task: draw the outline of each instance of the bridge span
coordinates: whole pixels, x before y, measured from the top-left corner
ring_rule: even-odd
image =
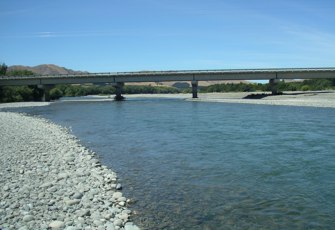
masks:
[[[70,74],[60,75],[44,75],[22,76],[4,76],[0,77],[0,86],[17,85],[37,85],[44,89],[44,100],[49,101],[49,91],[55,84],[80,84],[91,83],[95,84],[102,83],[109,83],[116,87],[116,95],[115,99],[118,100],[123,98],[121,95],[123,85],[126,83],[139,82],[157,82],[180,81],[189,81],[192,85],[192,92],[193,98],[197,98],[198,84],[199,81],[237,80],[268,80],[272,86],[272,93],[277,93],[275,83],[282,79],[312,79],[335,78],[335,68],[278,68],[276,69],[244,69],[210,70],[192,70],[170,71],[150,71],[128,72],[93,73]]]

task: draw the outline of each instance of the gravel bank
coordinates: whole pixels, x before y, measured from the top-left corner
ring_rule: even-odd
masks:
[[[45,106],[50,105],[50,102],[13,102],[11,103],[0,103],[0,110],[4,108],[17,108],[28,107]]]
[[[199,99],[188,99],[186,100],[194,101],[213,102],[234,103],[251,104],[274,105],[297,106],[320,107],[335,108],[335,91],[327,91],[315,92],[309,91],[311,92],[286,92],[282,95],[269,96],[259,99],[245,99],[243,98],[251,94],[263,94],[258,92],[256,93],[252,93],[248,92],[244,93],[213,93],[199,94]],[[267,94],[271,94],[268,91]]]
[[[129,221],[132,214],[127,207],[129,201],[120,193],[121,186],[118,182],[116,174],[99,163],[94,154],[79,144],[78,140],[64,129],[43,119],[31,117],[14,113],[0,112],[0,211],[0,229],[72,229],[116,229],[135,230],[140,229]]]
[[[309,91],[305,92],[286,92],[282,95],[269,96],[257,99],[245,99],[246,96],[253,94],[263,94],[263,92],[247,92],[225,93],[199,93],[197,99],[192,99],[192,94],[144,94],[124,95],[127,99],[140,98],[169,98],[184,99],[188,101],[216,102],[227,103],[257,104],[268,105],[302,106],[315,107],[320,107],[335,108],[335,91]],[[272,94],[269,92],[265,92],[265,94]]]

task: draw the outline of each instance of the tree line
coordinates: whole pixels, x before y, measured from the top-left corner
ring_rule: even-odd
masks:
[[[85,96],[90,95],[114,95],[116,92],[116,88],[111,85],[57,85],[52,89],[50,91],[50,98],[53,100],[63,97]],[[182,91],[178,89],[173,87],[157,86],[143,86],[125,85],[122,90],[122,94],[169,94],[182,93]]]
[[[31,101],[36,101],[41,100],[43,93],[43,91],[36,86],[0,86],[0,102],[10,102]],[[27,70],[16,70],[8,71],[7,72],[8,68],[4,63],[0,65],[0,76],[28,76],[33,75],[35,74],[31,71]]]
[[[309,79],[311,80],[297,81],[291,82],[279,81],[276,85],[278,91],[307,91],[330,90],[335,90],[335,79]],[[263,84],[257,83],[240,83],[236,84],[232,83],[228,83],[226,84],[217,84],[206,87],[200,89],[200,92],[206,93],[215,92],[255,92],[259,91],[263,92],[267,91],[271,91],[271,87],[269,83]]]
[[[57,85],[50,90],[50,99],[55,100],[65,96],[68,97],[94,95],[115,95],[115,87],[108,85],[91,85],[87,84],[85,85]],[[36,86],[4,86],[0,88],[0,102],[38,101],[41,100],[44,91]],[[281,81],[277,83],[277,87],[278,91],[298,91],[321,90],[335,90],[335,79],[312,79],[310,80],[292,82],[287,82]],[[270,84],[250,83],[244,83],[242,82],[237,84],[235,83],[217,84],[204,87],[199,87],[199,92],[203,93],[220,92],[260,92],[271,91]],[[124,85],[122,94],[166,94],[187,93],[191,93],[191,87],[182,89],[173,87],[161,86],[144,86]],[[21,70],[7,71],[7,66],[3,63],[0,67],[0,75],[13,76],[33,75],[34,73],[28,70]]]

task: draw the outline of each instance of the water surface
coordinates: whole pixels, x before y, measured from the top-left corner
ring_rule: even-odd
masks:
[[[335,109],[299,107],[190,102],[174,99],[132,99],[122,102],[92,102],[88,101],[55,103],[50,106],[23,110],[28,113],[45,117],[59,124],[70,128],[83,144],[98,153],[103,163],[116,171],[121,179],[126,196],[132,198],[137,202],[130,208],[138,213],[133,218],[134,222],[144,229],[331,229],[335,224],[335,145],[334,141],[335,119]]]

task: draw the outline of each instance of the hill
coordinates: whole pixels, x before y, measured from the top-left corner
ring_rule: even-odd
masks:
[[[43,64],[41,65],[40,65],[32,67],[28,66],[16,65],[8,67],[8,72],[15,70],[27,70],[31,71],[35,74],[40,75],[46,75],[55,74],[53,75],[62,74],[71,74],[88,73],[84,71],[77,71],[63,67],[58,66],[53,64]]]

